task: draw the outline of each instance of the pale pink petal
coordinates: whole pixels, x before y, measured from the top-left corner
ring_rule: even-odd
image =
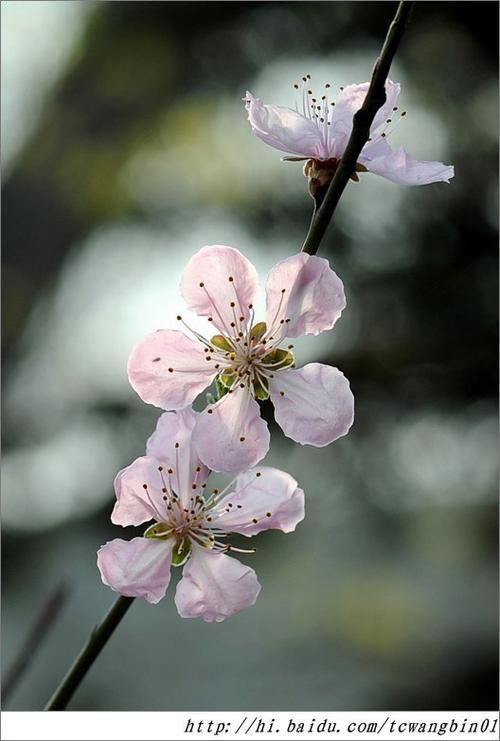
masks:
[[[199,393],[209,386],[217,372],[211,359],[207,361],[207,355],[203,351],[202,343],[189,338],[181,331],[165,329],[156,331],[148,335],[139,343],[133,349],[128,362],[128,377],[131,385],[143,401],[167,410],[182,409],[191,404]]]
[[[285,370],[277,372],[270,385],[270,396],[275,408],[275,419],[287,436],[297,442],[321,447],[325,446],[347,433],[353,422],[354,399],[347,380],[339,370],[330,366],[318,363],[311,363],[298,370]]]
[[[418,161],[411,157],[402,147],[397,150],[385,156],[370,160],[363,159],[363,163],[368,170],[398,184],[415,185],[422,185],[441,181],[448,182],[454,175],[454,167],[435,161]]]
[[[369,81],[361,84],[355,84],[344,87],[338,97],[332,114],[331,133],[335,145],[333,156],[341,157],[352,130],[353,116],[362,106],[369,87]],[[383,122],[390,118],[400,93],[400,85],[387,79],[386,84],[386,101],[376,114],[370,130],[375,131]]]
[[[183,571],[183,577],[178,584],[174,601],[181,617],[192,618],[200,617],[207,622],[219,622],[253,605],[257,598],[261,588],[254,571],[233,558],[197,547],[193,547],[192,554]]]
[[[195,494],[201,494],[201,487],[206,481],[209,473],[208,469],[199,458],[193,443],[192,435],[198,415],[191,407],[175,412],[165,412],[159,418],[156,429],[147,442],[147,455],[153,457],[163,465],[164,471],[172,470],[174,472],[171,476],[177,494],[182,498]]]
[[[358,162],[368,167],[368,163],[372,160],[391,155],[393,151],[389,145],[387,137],[381,137],[379,136],[368,142],[363,148],[358,158]]]
[[[346,301],[342,282],[330,267],[327,259],[302,252],[285,259],[273,267],[269,274],[266,286],[267,302],[266,321],[269,328],[276,336],[282,327],[282,336],[295,337],[304,334],[318,334],[333,327],[346,305]]]
[[[155,604],[164,597],[170,580],[170,571],[173,540],[158,541],[141,537],[137,537],[130,541],[116,539],[107,543],[99,549],[97,556],[97,563],[103,583],[123,596],[136,597],[143,597],[149,602]]]
[[[255,302],[258,290],[258,277],[256,269],[244,255],[233,247],[220,245],[203,246],[189,261],[183,273],[181,281],[181,292],[189,308],[198,314],[212,319],[214,325],[225,335],[235,336],[242,324],[246,326],[251,313],[249,306]],[[231,327],[231,323],[236,324],[236,328]],[[239,321],[242,316],[243,322]]]
[[[325,140],[318,127],[312,120],[287,107],[263,104],[260,100],[247,91],[245,102],[248,118],[253,131],[261,140],[278,150],[304,157],[316,157],[323,158],[329,156]]]
[[[228,532],[236,532],[250,537],[266,529],[279,529],[286,533],[294,531],[296,526],[304,517],[304,493],[297,483],[289,474],[275,468],[259,466],[238,476],[235,482],[233,491],[221,499],[213,510],[211,525]]]
[[[202,461],[211,469],[216,471],[237,472],[246,470],[257,464],[266,454],[269,448],[270,437],[266,422],[261,418],[259,405],[251,395],[248,388],[240,389],[239,387],[226,395],[214,405],[208,406],[198,417],[193,436],[193,442]]]
[[[152,519],[161,521],[166,513],[162,489],[162,474],[168,478],[166,472],[160,472],[158,460],[149,456],[144,456],[137,459],[127,467],[121,470],[115,477],[114,486],[117,499],[111,517],[113,523],[124,527],[132,525],[137,526]],[[144,484],[148,487],[146,491]]]

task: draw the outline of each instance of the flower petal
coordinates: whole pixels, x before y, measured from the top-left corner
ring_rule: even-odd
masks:
[[[395,183],[410,185],[422,185],[440,181],[449,182],[454,175],[454,167],[435,161],[418,161],[411,157],[401,146],[398,150],[385,156],[370,160],[363,158],[362,162],[370,172],[377,174]]]
[[[175,597],[175,603],[181,617],[192,618],[200,617],[207,622],[219,622],[253,605],[257,598],[261,588],[254,571],[233,558],[197,547],[193,547],[191,556],[183,571],[183,577],[178,584]]]
[[[181,279],[181,292],[189,308],[198,314],[212,318],[215,326],[226,335],[235,336],[241,324],[247,324],[251,313],[249,305],[254,303],[258,292],[258,278],[256,269],[244,255],[232,246],[212,245],[201,248],[188,262]],[[231,327],[231,323],[235,323],[237,327]],[[239,321],[243,316],[243,322]]]
[[[212,512],[212,525],[228,532],[236,532],[250,537],[266,529],[279,529],[286,533],[294,531],[296,526],[304,517],[304,493],[292,476],[285,472],[271,467],[260,466],[237,476],[233,492],[222,498]]]
[[[130,541],[116,539],[107,543],[99,549],[97,556],[97,563],[103,583],[123,596],[136,597],[143,597],[149,602],[155,604],[164,597],[170,580],[170,571],[173,540],[159,541],[138,537]]]
[[[278,150],[306,157],[328,157],[328,151],[318,126],[310,119],[287,107],[263,104],[260,100],[247,91],[245,101],[248,118],[253,131],[261,140]]]
[[[344,87],[337,99],[332,115],[331,134],[334,141],[334,151],[332,155],[338,157],[342,155],[352,130],[354,114],[361,108],[369,88],[369,81],[361,84],[355,84]],[[400,84],[387,79],[386,84],[386,102],[377,112],[371,127],[371,132],[375,130],[390,117],[395,106],[400,93]]]
[[[159,521],[163,520],[162,513],[165,508],[162,490],[162,476],[158,469],[159,465],[158,460],[149,456],[144,456],[137,459],[127,467],[121,470],[115,477],[114,486],[117,499],[111,517],[113,523],[125,527],[131,525],[136,526],[153,519]],[[146,491],[144,484],[148,487]]]
[[[209,386],[217,372],[212,363],[207,360],[201,343],[193,340],[180,331],[167,329],[157,331],[148,335],[139,343],[133,349],[128,362],[128,377],[131,385],[143,401],[168,410],[181,409],[190,405],[199,393]]]
[[[318,363],[311,363],[298,370],[284,370],[275,374],[270,386],[270,396],[275,408],[275,419],[287,436],[297,442],[321,447],[325,446],[347,433],[353,421],[354,399],[347,380],[339,370],[330,366]]]
[[[201,485],[205,483],[209,474],[209,470],[201,461],[193,443],[192,435],[198,415],[191,407],[175,412],[165,412],[160,416],[155,430],[148,440],[146,449],[147,455],[153,457],[162,464],[165,470],[174,470],[173,479],[177,493],[183,498],[190,495],[195,491],[199,494],[201,490]],[[192,487],[196,485],[196,490]]]
[[[273,267],[269,274],[266,285],[267,303],[266,319],[268,327],[272,329],[273,334],[279,332],[280,322],[287,321],[283,336],[294,337],[304,334],[318,334],[333,327],[346,305],[343,283],[329,266],[328,260],[302,252],[283,260]]]
[[[259,406],[246,387],[245,389],[238,388],[227,394],[214,405],[206,408],[198,417],[193,436],[193,442],[202,461],[211,469],[216,471],[237,472],[243,471],[257,464],[266,454],[269,448],[270,437],[266,422],[261,418]]]

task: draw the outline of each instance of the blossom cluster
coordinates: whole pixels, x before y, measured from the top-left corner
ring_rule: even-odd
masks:
[[[104,583],[120,594],[156,603],[165,596],[173,566],[184,567],[176,588],[175,603],[181,617],[199,617],[208,622],[222,620],[254,604],[261,588],[254,571],[229,554],[254,552],[231,543],[230,535],[249,537],[269,528],[291,533],[304,516],[304,492],[290,474],[262,464],[270,445],[270,431],[260,412],[260,402],[270,399],[276,420],[286,436],[303,445],[325,446],[347,434],[353,422],[354,401],[348,380],[338,368],[315,362],[297,368],[293,344],[288,341],[305,334],[315,335],[333,328],[346,305],[344,286],[325,258],[299,252],[277,263],[267,275],[265,317],[256,317],[258,275],[252,263],[234,246],[212,245],[201,248],[187,263],[179,286],[187,309],[206,319],[206,333],[191,328],[180,313],[176,316],[177,329],[167,328],[150,333],[132,349],[128,364],[128,379],[142,401],[164,410],[142,456],[117,474],[114,482],[116,501],[110,520],[121,527],[149,524],[143,535],[128,541],[116,539],[103,545],[98,552],[98,566]],[[270,145],[306,161],[305,174],[312,180],[330,182],[352,131],[352,119],[367,93],[368,83],[343,88],[336,101],[312,96],[308,74],[302,80],[302,110],[265,105],[248,92],[244,102],[254,134]],[[387,80],[387,101],[374,118],[370,139],[362,151],[352,179],[357,180],[359,172],[374,172],[398,183],[423,184],[452,178],[454,168],[434,162],[418,162],[401,149],[394,152],[386,141],[400,86]],[[207,482],[212,471],[231,474],[234,478],[224,489],[210,488]],[[203,411],[195,412],[191,404],[208,388],[215,390]]]

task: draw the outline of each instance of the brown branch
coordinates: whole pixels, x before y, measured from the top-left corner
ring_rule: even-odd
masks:
[[[1,698],[3,704],[14,690],[52,626],[55,622],[67,600],[69,591],[65,583],[61,582],[49,596],[31,628],[18,655],[6,673],[2,686]]]

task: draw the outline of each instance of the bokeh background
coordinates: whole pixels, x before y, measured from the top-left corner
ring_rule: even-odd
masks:
[[[318,360],[339,366],[351,381],[357,404],[355,424],[349,436],[324,449],[301,447],[284,438],[265,405],[274,441],[267,462],[291,472],[307,492],[307,516],[294,535],[272,533],[259,535],[256,556],[241,557],[255,568],[264,589],[254,608],[219,625],[179,619],[171,595],[156,607],[137,600],[69,706],[79,710],[292,709],[476,709],[497,705],[497,424],[496,420],[498,75],[497,38],[498,4],[494,2],[419,2],[390,75],[404,86],[400,105],[409,112],[391,138],[418,157],[455,164],[453,183],[405,189],[368,174],[348,186],[321,250],[345,283],[349,306],[333,331],[297,344],[298,362]],[[128,386],[125,369],[129,350],[148,330],[170,326],[183,304],[177,287],[184,263],[204,243],[234,244],[256,263],[262,278],[274,262],[299,250],[312,210],[300,164],[282,163],[279,155],[251,135],[241,100],[247,89],[267,101],[293,106],[293,83],[307,71],[317,86],[366,81],[396,4],[383,2],[2,2],[3,324],[3,665],[9,668],[37,614],[62,578],[69,589],[63,610],[6,704],[7,709],[40,710],[114,594],[101,583],[95,564],[96,548],[113,537],[133,537],[110,524],[113,474],[140,454],[160,412],[143,404]]]

